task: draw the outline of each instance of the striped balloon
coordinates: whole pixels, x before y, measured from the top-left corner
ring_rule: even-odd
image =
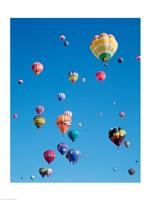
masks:
[[[71,82],[74,83],[76,82],[79,77],[78,73],[76,71],[72,71],[68,73],[68,77]]]
[[[65,110],[64,115],[69,115],[67,116],[72,117],[72,112],[70,111],[66,111]]]
[[[67,96],[63,93],[58,93],[58,95],[57,96],[59,101],[63,101],[66,97]]]
[[[36,107],[35,110],[37,113],[38,114],[40,115],[41,114],[44,112],[44,107],[40,105]]]
[[[101,33],[103,34],[97,35],[95,36],[90,44],[90,48],[94,55],[99,59],[105,62],[107,62],[111,57],[112,59],[112,57],[116,51],[118,47],[118,44],[114,36],[111,34]]]
[[[38,76],[43,70],[43,66],[40,62],[36,62],[32,64],[32,71]]]
[[[45,119],[43,116],[37,115],[39,116],[35,116],[33,120],[33,121],[35,125],[38,129],[42,127],[45,123],[46,120]]]

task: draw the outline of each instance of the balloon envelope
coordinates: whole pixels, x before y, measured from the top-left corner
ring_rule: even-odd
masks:
[[[79,136],[79,132],[75,130],[70,130],[68,133],[68,137],[74,142]]]
[[[43,155],[45,160],[50,164],[52,161],[53,163],[54,158],[55,160],[56,154],[54,150],[46,150]]]
[[[23,80],[18,80],[18,84],[21,85],[23,84]]]
[[[118,58],[118,62],[121,63],[123,62],[123,58]]]
[[[61,40],[65,40],[65,35],[61,35],[60,38]]]
[[[43,67],[42,63],[38,62],[34,62],[32,65],[32,70],[37,76],[43,71]]]
[[[35,176],[30,176],[30,179],[33,180],[35,179]]]
[[[125,113],[124,112],[120,112],[119,115],[122,119],[123,118],[125,117]]]
[[[13,114],[13,117],[16,118],[19,116],[17,114]]]
[[[101,83],[106,77],[106,76],[105,72],[101,71],[100,71],[96,73],[96,77]]]
[[[41,114],[44,112],[44,107],[40,105],[36,107],[35,110],[37,113],[38,114],[40,115]]]
[[[66,158],[70,161],[68,162],[72,162],[74,164],[78,161],[81,155],[80,151],[75,149],[70,149],[66,154]]]
[[[43,167],[42,167],[40,169],[39,167],[39,172],[42,177],[45,177],[43,176],[47,175],[47,168]]]
[[[82,78],[82,83],[85,83],[86,81],[86,79],[84,78]]]
[[[131,167],[128,171],[128,172],[132,177],[135,173],[135,170],[132,168]]]
[[[125,141],[124,144],[127,148],[128,147],[130,146],[130,141]]]
[[[63,93],[58,93],[58,95],[57,96],[59,101],[63,101],[66,97],[67,96]]]
[[[45,123],[46,120],[45,119],[43,116],[37,115],[39,116],[35,116],[33,119],[33,121],[35,125],[38,129],[42,127]]]
[[[68,79],[73,83],[75,83],[78,79],[79,76],[77,72],[76,71],[72,71],[68,73]]]
[[[49,177],[53,172],[54,171],[50,168],[48,168],[47,171],[47,176]]]
[[[71,117],[70,117],[67,115],[61,115],[56,119],[56,123],[58,127],[62,133],[63,134],[65,134],[68,129],[70,128],[72,121]]]
[[[66,111],[65,110],[64,115],[69,115],[67,116],[72,117],[72,112],[70,111]]]
[[[120,146],[120,145],[123,141],[126,135],[126,131],[123,129],[119,127],[115,127],[115,128],[110,129],[108,134],[109,136],[109,138],[115,145]]]
[[[59,143],[57,146],[58,151],[63,155],[68,151],[69,146],[67,144],[63,143]]]
[[[64,46],[69,46],[69,42],[67,41],[65,41],[64,44]]]

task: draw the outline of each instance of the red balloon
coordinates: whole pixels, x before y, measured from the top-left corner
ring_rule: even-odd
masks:
[[[13,117],[16,118],[19,116],[16,114],[14,114]]]
[[[125,117],[125,113],[124,112],[120,112],[119,115],[122,119],[123,118]]]
[[[101,71],[100,71],[96,73],[96,77],[101,83],[106,77],[106,76],[105,72]]]
[[[43,155],[45,160],[50,164],[52,161],[53,163],[54,158],[55,160],[56,154],[54,150],[48,150],[46,151],[45,151]]]

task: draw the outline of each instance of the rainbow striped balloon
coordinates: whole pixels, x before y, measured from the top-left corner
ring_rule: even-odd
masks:
[[[103,34],[97,35],[95,36],[90,44],[90,48],[94,55],[99,59],[105,62],[107,62],[111,57],[112,59],[112,57],[116,51],[118,47],[118,44],[114,36],[111,34],[101,33]]]
[[[40,62],[36,62],[32,64],[32,71],[38,76],[43,70],[43,66]]]

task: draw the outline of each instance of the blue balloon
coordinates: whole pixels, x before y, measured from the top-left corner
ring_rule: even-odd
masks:
[[[67,96],[63,93],[58,93],[58,95],[57,96],[59,101],[63,101],[66,97]]]
[[[68,151],[69,146],[67,144],[63,143],[59,143],[57,146],[58,151],[63,155]]]
[[[66,158],[70,161],[68,162],[72,162],[74,164],[78,161],[81,155],[81,152],[79,150],[71,149],[66,153]]]

